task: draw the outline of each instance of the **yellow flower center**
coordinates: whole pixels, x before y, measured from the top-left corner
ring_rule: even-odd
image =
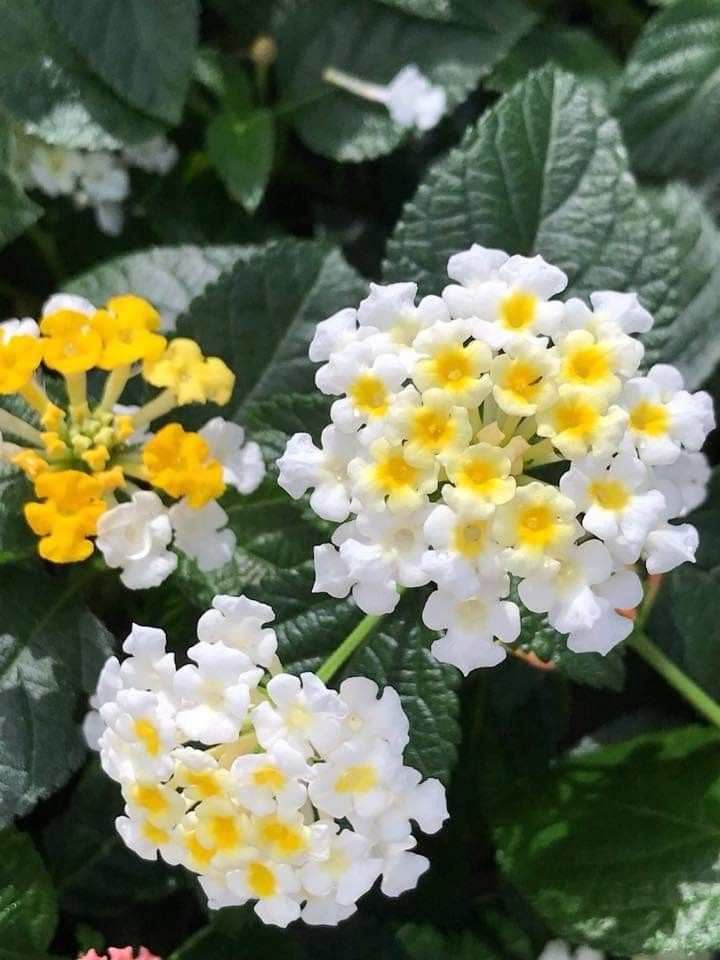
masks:
[[[503,326],[509,330],[518,331],[523,330],[530,326],[535,318],[537,298],[534,294],[518,290],[511,293],[503,299],[500,308],[501,321]]]
[[[595,384],[605,379],[610,371],[607,354],[603,348],[597,345],[581,346],[573,351],[566,357],[563,371],[567,380],[586,384]]]
[[[655,404],[645,400],[641,400],[630,413],[630,427],[639,432],[655,437],[664,435],[668,429],[669,418],[666,408],[661,404]]]
[[[148,821],[144,821],[142,827],[142,833],[148,841],[156,846],[160,846],[168,843],[170,838],[167,832]]]
[[[410,439],[415,441],[425,447],[438,448],[445,446],[452,440],[455,432],[451,418],[447,414],[443,414],[427,409],[421,408],[415,415]]]
[[[168,802],[163,793],[157,786],[144,786],[136,784],[132,789],[132,798],[134,803],[151,813],[157,815],[164,813],[168,807]]]
[[[462,389],[466,381],[472,376],[471,364],[464,347],[458,346],[443,351],[437,354],[434,360],[435,377],[439,385],[447,389]]]
[[[594,481],[590,484],[589,489],[590,496],[604,509],[612,511],[618,511],[623,509],[627,504],[630,498],[630,494],[624,485],[618,481],[612,480]]]
[[[195,772],[189,771],[186,776],[187,786],[192,788],[205,799],[215,796],[220,796],[222,791],[218,783],[217,777],[214,771]]]
[[[255,861],[249,865],[247,873],[247,882],[249,887],[258,898],[269,898],[275,895],[277,891],[277,882],[273,873],[268,867],[259,862]]]
[[[359,764],[348,767],[340,776],[337,780],[334,788],[337,793],[343,794],[347,793],[362,794],[366,793],[373,789],[378,781],[378,777],[376,769],[372,764]]]
[[[555,537],[557,525],[554,515],[548,507],[543,505],[531,505],[520,512],[517,526],[519,542],[523,545],[536,549],[541,549],[549,545]]]
[[[194,831],[187,837],[186,844],[188,850],[192,858],[198,865],[205,866],[210,862],[216,851],[213,849],[204,847],[199,841]]]
[[[486,521],[480,520],[474,520],[467,523],[456,525],[453,534],[453,548],[464,556],[470,559],[475,558],[484,551],[488,526]]]
[[[407,462],[401,454],[391,454],[379,462],[375,469],[377,481],[385,490],[394,491],[414,484],[417,477],[417,470]]]
[[[150,756],[154,757],[158,755],[160,747],[160,738],[156,726],[150,721],[146,719],[139,719],[134,722],[134,731],[136,736],[141,742]]]
[[[241,840],[241,836],[236,819],[231,816],[224,816],[216,815],[209,818],[209,830],[217,849],[225,851],[235,849],[239,844]]]
[[[534,401],[539,391],[542,374],[535,366],[523,360],[515,360],[509,368],[505,380],[504,388],[523,401],[530,403]]]
[[[301,830],[288,825],[277,819],[271,817],[260,827],[260,835],[264,842],[273,847],[282,854],[295,854],[307,848],[307,842]]]
[[[596,408],[588,402],[575,398],[573,399],[560,401],[554,411],[558,432],[569,432],[582,437],[589,436],[597,426],[600,416]]]
[[[285,778],[281,771],[271,765],[267,764],[258,768],[253,774],[252,779],[254,784],[258,786],[265,786],[277,791],[282,789],[285,784]]]
[[[350,389],[349,394],[355,406],[360,412],[369,416],[379,417],[386,415],[388,408],[388,396],[386,388],[379,378],[369,373],[362,373],[355,381]]]

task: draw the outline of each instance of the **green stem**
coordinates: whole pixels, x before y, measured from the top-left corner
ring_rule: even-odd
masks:
[[[317,671],[318,678],[327,683],[337,671],[349,658],[383,617],[385,615],[372,615],[368,614],[362,619],[345,639],[327,659]]]
[[[632,635],[628,638],[627,642],[656,672],[703,716],[716,726],[720,728],[720,706],[666,656],[645,634],[641,629],[636,628]]]

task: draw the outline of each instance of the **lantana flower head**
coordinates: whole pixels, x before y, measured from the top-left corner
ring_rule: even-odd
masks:
[[[595,291],[588,301],[560,297],[567,284],[565,273],[539,256],[525,257],[475,245],[448,260],[449,283],[441,292],[418,299],[415,283],[372,284],[367,299],[318,324],[309,357],[322,363],[315,378],[320,391],[332,397],[331,420],[317,447],[308,433],[293,436],[279,462],[279,484],[295,499],[310,490],[310,506],[321,518],[339,523],[330,540],[315,547],[316,591],[353,599],[367,614],[385,614],[395,609],[401,589],[436,584],[423,612],[426,625],[444,633],[433,646],[434,654],[464,671],[500,662],[520,633],[519,607],[509,596],[513,586],[528,609],[544,613],[572,650],[606,653],[629,635],[633,623],[616,610],[634,608],[643,596],[638,564],[655,574],[693,560],[698,536],[691,524],[676,522],[702,502],[710,470],[700,448],[716,421],[708,393],[686,391],[680,371],[660,363],[641,373],[644,348],[634,334],[648,332],[653,320],[632,292]]]
[[[0,323],[0,394],[19,396],[26,406],[25,418],[0,410],[3,460],[24,472],[29,485],[24,514],[37,538],[40,557],[58,565],[84,561],[98,548],[110,568],[119,569],[122,582],[132,589],[158,586],[177,567],[177,549],[193,559],[202,570],[217,569],[231,558],[236,540],[227,526],[228,515],[218,502],[229,485],[246,495],[261,483],[265,468],[258,444],[246,442],[242,427],[214,416],[199,432],[188,431],[178,422],[168,422],[153,434],[151,422],[188,403],[228,402],[235,377],[219,357],[205,357],[195,342],[181,337],[170,341],[160,332],[161,317],[148,301],[130,294],[112,298],[100,309],[81,297],[57,294],[46,303],[39,324],[30,319]],[[119,402],[130,379],[137,377],[162,390],[142,407],[125,407]],[[105,376],[99,400],[88,396],[88,376]],[[47,394],[54,380],[60,389]]]
[[[125,844],[145,859],[180,864],[197,875],[212,909],[251,903],[262,921],[283,927],[300,917],[309,924],[336,924],[355,912],[358,899],[379,880],[383,892],[394,897],[413,886],[430,864],[414,850],[413,823],[426,834],[438,831],[447,816],[444,787],[403,763],[409,725],[397,692],[363,677],[348,678],[334,692],[314,673],[285,674],[277,655],[272,608],[245,597],[217,596],[198,622],[198,642],[188,650],[188,663],[177,666],[160,629],[135,625],[124,644],[125,659],[110,658],[102,669],[84,728],[88,743],[99,751],[102,768],[119,786],[126,808],[115,824]]]

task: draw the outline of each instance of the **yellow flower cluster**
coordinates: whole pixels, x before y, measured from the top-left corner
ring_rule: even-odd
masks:
[[[138,490],[137,480],[157,488],[173,498],[187,497],[188,506],[198,509],[224,492],[223,466],[211,456],[206,439],[172,422],[148,438],[141,435],[150,421],[188,403],[227,402],[234,386],[234,376],[220,358],[204,356],[195,341],[179,338],[169,341],[159,332],[160,316],[148,301],[130,294],[112,298],[99,310],[80,298],[63,296],[51,298],[38,325],[31,319],[0,324],[0,395],[18,394],[29,407],[27,419],[0,410],[0,428],[4,434],[3,458],[22,470],[33,485],[38,502],[25,504],[26,521],[39,537],[39,555],[55,564],[85,560],[93,551],[99,517]],[[142,407],[131,412],[116,406],[128,382],[137,375],[162,391]],[[100,399],[95,403],[88,397],[88,374],[95,369],[107,372]],[[55,378],[60,373],[68,403],[52,402],[46,392]],[[42,366],[48,372],[44,383],[41,377]],[[19,443],[7,442],[8,435]]]

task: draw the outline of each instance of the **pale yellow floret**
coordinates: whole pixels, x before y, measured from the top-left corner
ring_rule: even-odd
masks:
[[[516,333],[523,333],[529,330],[536,319],[538,300],[537,296],[530,292],[517,289],[507,294],[501,301],[499,307],[499,324],[505,331]]]
[[[446,457],[465,449],[469,444],[472,434],[472,428],[467,410],[463,407],[454,405],[452,399],[443,390],[433,389],[425,392],[420,405],[407,408],[398,415],[396,424],[400,426],[407,441],[405,447],[405,457],[410,464],[421,466],[430,465],[436,456]]]
[[[549,437],[557,450],[567,459],[576,459],[585,455],[591,448],[598,453],[606,448],[612,449],[618,440],[627,421],[627,415],[617,407],[608,408],[603,398],[578,388],[561,386],[557,401],[549,408],[538,415],[537,432],[539,436]]]
[[[508,564],[511,571],[523,576],[547,565],[547,561],[557,561],[573,542],[580,531],[575,519],[576,508],[573,502],[550,485],[534,481],[518,488],[512,501],[498,508],[493,521],[493,535],[501,544],[511,548]]]
[[[368,419],[383,417],[387,414],[389,406],[389,395],[384,383],[380,378],[365,370],[349,386],[347,394],[352,401],[356,411]]]
[[[377,770],[373,764],[367,763],[348,766],[339,776],[334,785],[335,792],[342,794],[353,794],[362,795],[367,793],[375,787],[379,781]]]
[[[647,400],[642,400],[629,411],[629,426],[634,431],[652,437],[659,437],[664,435],[668,432],[669,424],[669,415],[665,406],[660,403],[653,403]]]
[[[279,859],[293,859],[308,849],[309,841],[308,829],[304,826],[301,816],[291,820],[271,815],[257,819],[256,826],[259,840],[266,848],[269,854]]]
[[[491,381],[486,372],[490,366],[492,355],[489,347],[482,342],[472,341],[467,344],[449,338],[438,343],[431,356],[420,360],[414,366],[412,375],[416,386],[421,393],[434,388],[446,392],[454,404],[470,407],[478,407],[491,390]]]
[[[561,360],[558,381],[587,391],[601,400],[610,400],[617,396],[621,388],[621,381],[615,373],[616,359],[616,348],[610,342],[599,340],[588,330],[573,330],[560,340],[556,348]]]
[[[549,405],[555,397],[556,390],[551,378],[557,366],[557,362],[553,353],[531,341],[519,341],[511,350],[499,356],[493,361],[491,372],[493,383],[493,396],[500,409],[513,416],[524,417],[532,416],[540,409]]]
[[[372,443],[369,450],[371,462],[356,460],[351,463],[351,470],[357,495],[372,508],[379,509],[385,501],[392,512],[404,513],[419,507],[425,495],[433,492],[437,488],[438,465],[419,466],[409,463],[402,445],[389,443],[386,439],[380,438]]]
[[[612,480],[596,480],[591,482],[588,488],[588,492],[593,501],[604,509],[611,511],[621,511],[626,507],[631,497],[631,492],[621,481]]]
[[[453,487],[443,487],[443,495],[446,501],[457,508],[487,506],[491,509],[495,505],[506,503],[514,494],[516,482],[510,474],[512,463],[503,448],[482,442],[469,447],[462,453],[448,459],[445,464],[447,476]]]

